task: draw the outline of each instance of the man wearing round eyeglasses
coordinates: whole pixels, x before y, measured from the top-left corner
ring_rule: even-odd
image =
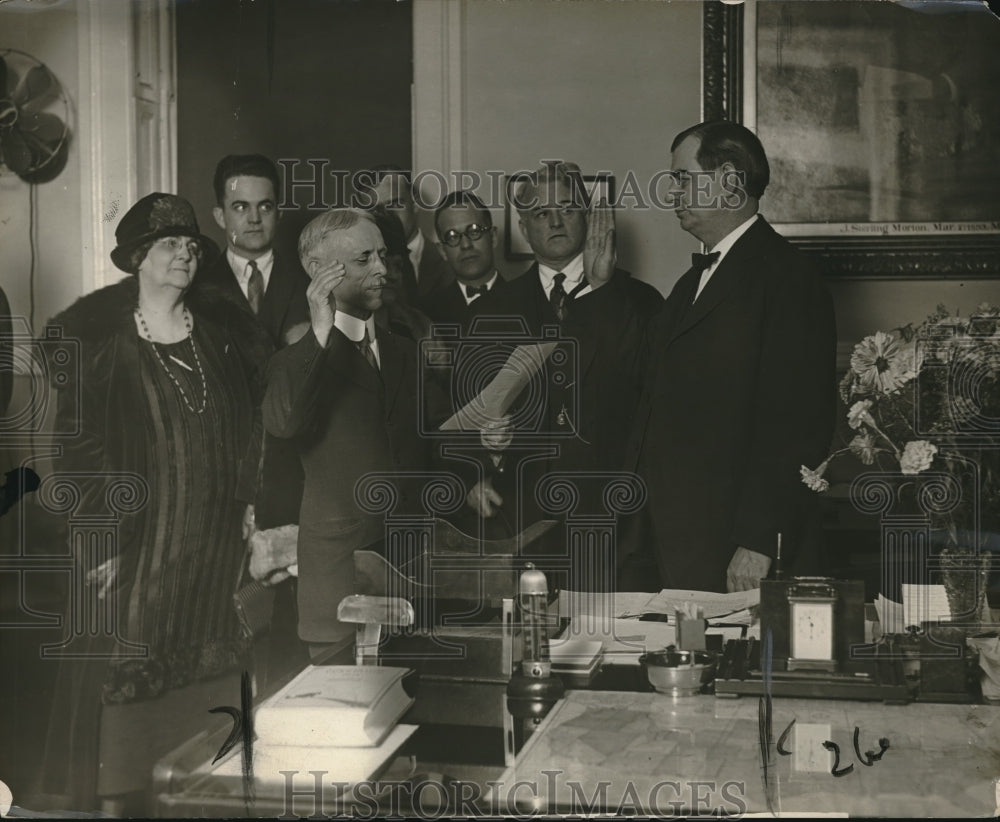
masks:
[[[494,260],[497,236],[490,213],[480,198],[470,191],[459,190],[448,194],[435,213],[435,226],[438,238],[438,250],[455,276],[455,281],[434,290],[425,301],[425,311],[435,323],[458,324],[465,332],[473,312],[480,313],[502,292],[506,284],[497,271]]]

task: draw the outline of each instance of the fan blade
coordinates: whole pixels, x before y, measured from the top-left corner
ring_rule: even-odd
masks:
[[[62,120],[55,114],[45,112],[26,114],[23,110],[17,124],[18,128],[22,133],[26,132],[36,137],[44,143],[50,144],[55,147],[65,134],[66,128]]]
[[[18,119],[18,113],[12,101],[8,98],[0,97],[0,134],[14,126]]]
[[[39,65],[31,68],[24,77],[13,95],[14,102],[22,111],[31,112],[39,111],[53,100],[58,91],[58,85],[50,71],[43,66]]]
[[[12,171],[20,176],[29,171],[32,163],[32,153],[25,139],[16,129],[5,136],[3,144],[3,162]]]

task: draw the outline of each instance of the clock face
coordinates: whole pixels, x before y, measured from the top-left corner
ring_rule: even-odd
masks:
[[[797,660],[833,660],[833,605],[829,602],[812,603],[796,602],[791,604],[791,657]]]

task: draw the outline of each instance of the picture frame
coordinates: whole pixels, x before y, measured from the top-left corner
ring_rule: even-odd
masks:
[[[504,249],[505,259],[511,261],[534,260],[534,254],[519,225],[519,217],[515,203],[515,193],[517,185],[528,172],[520,172],[512,175],[505,175],[504,182],[505,197],[504,202],[505,213],[504,220]],[[615,199],[615,176],[609,173],[600,173],[592,175],[579,175],[586,190],[586,204],[605,198],[611,204]]]
[[[982,51],[982,37],[973,38],[977,47],[961,46],[961,31],[996,22],[935,3],[871,3],[861,0],[819,4],[789,0],[747,0],[739,6],[711,0],[704,5],[703,120],[727,119],[742,123],[761,136],[771,167],[771,181],[760,208],[778,231],[816,260],[829,277],[876,279],[966,279],[1000,277],[1000,141],[988,139],[991,129],[1000,127],[993,89],[1000,83],[1000,60]]]

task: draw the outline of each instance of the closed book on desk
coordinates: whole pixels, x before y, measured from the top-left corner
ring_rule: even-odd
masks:
[[[362,781],[379,778],[388,764],[407,740],[418,728],[414,725],[399,724],[395,726],[378,746],[362,748],[354,747],[329,747],[294,745],[270,745],[258,743],[254,746],[253,763],[254,777],[261,786],[291,786],[298,790],[313,786],[316,781],[311,771],[324,771],[323,782],[352,785]],[[242,776],[242,759],[241,750],[239,746],[213,770],[216,775],[236,777]],[[295,772],[287,778],[284,772]]]
[[[414,702],[403,687],[403,678],[408,672],[407,668],[367,666],[310,666],[256,710],[254,718],[255,729],[259,742],[268,746],[280,745],[318,747],[372,747],[378,745]]]

